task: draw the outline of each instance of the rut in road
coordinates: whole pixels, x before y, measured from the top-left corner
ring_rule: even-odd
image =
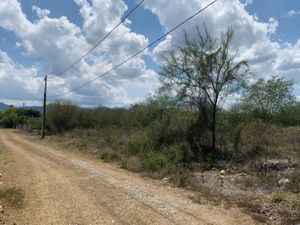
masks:
[[[164,224],[235,225],[246,225],[257,224],[251,218],[235,208],[230,209],[196,204],[186,197],[184,190],[169,187],[151,179],[146,179],[111,165],[101,163],[88,158],[42,144],[36,137],[28,136],[12,130],[0,130],[1,143],[4,147],[13,157],[15,162],[12,169],[15,174],[16,180],[25,191],[26,195],[26,203],[24,209],[20,210],[11,217],[19,224],[38,225],[58,224],[62,225],[131,224]]]

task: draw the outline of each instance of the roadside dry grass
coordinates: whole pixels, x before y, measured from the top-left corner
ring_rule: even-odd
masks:
[[[279,187],[278,183],[271,184],[264,180],[242,173],[241,174],[231,173],[226,174],[224,178],[220,178],[219,171],[208,171],[206,172],[197,172],[196,175],[190,175],[190,180],[193,176],[196,180],[189,183],[193,184],[185,187],[189,189],[195,190],[196,194],[190,197],[193,201],[202,204],[222,205],[225,207],[233,207],[237,206],[242,209],[242,211],[252,216],[255,220],[272,225],[294,225],[300,222],[300,193],[293,193],[289,187]]]
[[[21,188],[17,187],[1,187],[0,190],[0,202],[2,202],[6,205],[11,207],[19,209],[19,208],[23,208],[24,204],[25,193],[24,192]]]

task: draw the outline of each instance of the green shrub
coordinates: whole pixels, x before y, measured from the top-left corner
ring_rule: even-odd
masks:
[[[181,164],[188,165],[193,161],[194,157],[194,155],[188,143],[184,142],[182,143],[181,143],[164,147],[162,151],[165,153],[168,159],[168,160],[176,165]]]
[[[70,130],[78,126],[78,121],[81,121],[78,119],[78,115],[80,115],[80,109],[78,106],[74,105],[69,102],[58,102],[60,101],[53,103],[48,105],[47,116],[47,124],[51,131],[57,132],[59,133]]]
[[[0,120],[1,124],[3,124],[5,128],[14,128],[16,126],[16,122],[18,118],[18,109],[17,109],[13,107],[9,107],[7,110],[2,113],[1,114]]]
[[[142,165],[140,158],[139,158],[135,156],[131,156],[133,157],[123,158],[122,159],[120,163],[121,167],[135,172],[141,172],[143,170]]]
[[[120,161],[122,157],[121,157],[120,153],[117,152],[113,150],[104,150],[99,153],[99,156],[103,161],[108,162],[115,162]]]
[[[163,154],[160,152],[151,151],[143,153],[140,155],[143,170],[148,171],[156,172],[159,171],[163,171],[167,165],[168,161],[167,157]]]
[[[188,178],[189,178],[187,174],[183,174],[185,175],[180,176],[179,181],[179,186],[182,187],[186,187],[188,184]]]
[[[28,122],[31,126],[33,130],[37,130],[41,129],[41,118],[30,118],[29,117]]]
[[[300,214],[300,193],[297,195],[292,199],[291,200],[291,204],[292,208],[296,209],[296,211],[297,209],[299,213],[297,214]]]
[[[295,176],[294,177],[290,177],[289,179],[290,181],[287,186],[287,190],[288,190],[296,194],[299,194],[299,198],[300,196],[300,176],[299,174],[295,174]]]
[[[141,152],[145,151],[146,148],[151,144],[149,138],[148,140],[148,136],[144,133],[146,132],[141,131],[133,134],[128,137],[127,148],[126,148],[128,153],[131,155],[136,155]]]
[[[279,203],[285,200],[285,193],[283,191],[279,190],[274,192],[273,192],[271,196],[271,198],[272,202],[277,203]]]

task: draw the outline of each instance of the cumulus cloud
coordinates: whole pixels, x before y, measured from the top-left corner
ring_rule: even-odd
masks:
[[[33,7],[32,5],[32,9],[35,13],[36,11],[37,16],[40,18],[42,18],[46,16],[50,15],[50,11],[47,9],[42,9],[34,5]]]
[[[26,55],[37,58],[42,58],[46,62],[44,70],[50,73],[54,73],[63,69],[67,65],[74,61],[78,55],[82,54],[82,50],[87,49],[88,45],[85,41],[83,36],[80,33],[80,28],[69,21],[66,17],[54,18],[49,18],[47,14],[47,10],[43,10],[37,7],[33,7],[38,14],[43,14],[39,19],[33,23],[28,20],[22,10],[20,2],[16,1],[6,1],[0,1],[0,26],[8,30],[12,31],[21,39],[21,43],[24,48]]]
[[[279,23],[276,19],[271,17],[270,19],[269,17],[268,26],[268,31],[270,34],[274,34],[276,31],[279,24]]]
[[[292,17],[300,15],[300,11],[292,10],[291,10],[285,15],[288,17]]]
[[[233,1],[221,1],[216,3],[184,26],[185,30],[192,39],[195,34],[195,27],[199,26],[202,30],[204,22],[210,33],[215,36],[219,35],[220,32],[225,30],[229,26],[234,29],[236,38],[234,43],[234,47],[243,46],[247,46],[247,48],[251,48],[255,43],[262,42],[267,39],[271,32],[275,32],[278,24],[275,20],[271,20],[271,23],[264,23],[258,21],[244,9],[244,5],[237,0]],[[210,1],[203,1],[191,0],[188,5],[183,1],[178,0],[172,1],[162,1],[154,0],[146,7],[157,15],[161,24],[167,31],[180,22],[196,12],[197,9],[200,9],[207,5]],[[153,51],[157,54],[159,54],[160,50],[164,51],[168,50],[166,45],[171,46],[170,39],[172,39],[172,43],[182,44],[184,40],[183,32],[182,29],[178,29],[165,41],[165,45],[161,44]]]
[[[18,0],[9,1],[0,1],[0,27],[14,32],[21,39],[16,44],[16,46],[23,49],[26,56],[43,61],[39,69],[45,73],[50,74],[55,74],[60,72],[79,58],[82,54],[86,52],[98,41],[116,25],[120,22],[121,18],[128,8],[126,4],[121,0],[73,0],[79,7],[80,13],[83,19],[83,26],[81,27],[71,22],[68,18],[64,16],[57,18],[49,18],[50,11],[33,5],[32,10],[37,14],[38,18],[35,22],[29,21],[22,10],[21,4]],[[81,84],[90,80],[103,73],[130,56],[149,43],[148,39],[142,35],[132,32],[130,27],[131,22],[128,18],[104,43],[91,54],[68,72],[64,74],[64,78],[55,78],[50,75],[49,82],[49,96],[53,95],[71,90]],[[153,78],[157,82],[157,76],[155,72],[146,68],[142,55],[129,62],[117,71],[112,72],[105,78],[97,80],[90,85],[75,92],[62,96],[71,100],[76,100],[79,104],[98,105],[96,104],[111,105],[126,105],[133,102],[134,99],[145,97],[146,92],[152,91],[153,86],[141,82],[141,77],[146,77],[151,75],[150,82]],[[130,94],[132,86],[126,88],[121,85],[126,82],[135,83],[143,86],[143,92],[133,96]]]
[[[37,75],[37,70],[35,67],[27,68],[21,65],[14,63],[12,59],[4,52],[0,50],[0,95],[2,99],[24,100],[28,100],[30,97],[38,92],[39,86],[41,79]]]
[[[271,36],[276,33],[279,23],[276,19],[271,18],[266,22],[259,21],[257,17],[250,14],[246,11],[244,1],[232,0],[234,1],[219,1],[198,16],[191,22],[185,25],[184,28],[190,38],[196,37],[195,27],[199,26],[201,29],[204,22],[208,30],[212,35],[217,36],[221,31],[225,31],[229,27],[233,28],[235,35],[232,45],[232,49],[238,49],[238,59],[248,59],[253,73],[258,77],[267,77],[276,74],[282,75],[289,79],[299,80],[300,64],[299,54],[300,50],[300,40],[295,44],[282,44],[273,40]],[[189,6],[182,0],[166,1],[153,0],[145,7],[156,14],[162,26],[167,30],[179,22],[188,17],[209,3],[209,1],[201,1],[193,0],[189,1]],[[157,63],[161,63],[161,56],[170,49],[173,44],[181,45],[184,37],[181,29],[170,35],[153,50],[153,58]]]
[[[0,0],[0,27],[15,33],[18,39],[16,46],[23,51],[24,55],[39,62],[28,68],[13,62],[5,52],[1,52],[0,76],[1,88],[0,96],[13,99],[20,98],[30,98],[38,92],[37,84],[42,84],[42,78],[37,74],[54,74],[60,72],[76,60],[96,43],[119,22],[129,8],[123,0],[73,0],[77,5],[83,21],[82,26],[74,23],[64,16],[56,18],[50,16],[50,9],[43,9],[36,6],[31,7],[38,18],[34,22],[30,21],[22,10],[21,1],[15,0]],[[205,23],[210,33],[216,36],[228,27],[232,27],[235,32],[235,38],[232,44],[233,49],[239,49],[238,54],[239,59],[248,59],[252,70],[258,76],[267,76],[278,74],[300,81],[298,77],[300,70],[300,39],[296,44],[275,42],[274,37],[280,24],[274,17],[265,22],[261,21],[256,15],[249,14],[245,9],[246,5],[252,4],[251,0],[225,0],[219,1],[189,22],[183,27],[191,38],[195,36],[195,27],[199,26],[203,30],[202,24]],[[85,87],[60,97],[74,101],[82,105],[95,105],[122,106],[131,104],[142,99],[157,88],[159,84],[157,72],[147,67],[143,56],[147,54],[159,65],[163,62],[161,56],[172,48],[173,44],[180,45],[184,43],[183,29],[179,29],[169,35],[150,52],[146,52],[115,71]],[[145,46],[149,44],[148,38],[141,34],[132,31],[130,18],[117,29],[117,30],[86,58],[60,78],[52,76],[49,77],[49,95],[54,95],[71,90],[81,84],[100,75],[113,67]],[[157,16],[161,25],[165,31],[170,29],[209,3],[210,1],[188,0],[190,1],[175,0],[169,1],[153,0],[149,2],[145,1],[144,7]],[[5,84],[10,84],[11,90],[5,90]],[[294,16],[298,13],[294,11],[289,13]]]
[[[245,6],[250,5],[253,3],[253,0],[244,0],[244,4]]]

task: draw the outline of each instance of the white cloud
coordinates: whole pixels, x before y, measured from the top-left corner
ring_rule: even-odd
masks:
[[[1,27],[9,30],[18,31],[18,33],[21,33],[26,34],[29,29],[31,25],[31,24],[26,18],[21,9],[20,3],[19,2],[14,0],[11,1],[7,0],[3,0],[5,1],[0,1],[0,16],[1,20],[0,21]]]
[[[282,44],[273,40],[272,37],[276,32],[279,25],[278,21],[271,17],[268,22],[262,22],[255,16],[251,15],[247,12],[243,3],[237,0],[226,0],[219,1],[184,26],[184,28],[187,32],[189,37],[192,38],[196,35],[195,28],[197,26],[201,27],[204,22],[209,31],[213,35],[219,35],[220,31],[225,31],[227,27],[232,27],[235,33],[235,36],[232,45],[232,49],[239,49],[238,54],[238,59],[248,59],[252,70],[257,77],[268,77],[275,74],[279,74],[284,76],[289,79],[294,79],[300,82],[299,73],[300,75],[300,40],[295,44]],[[147,8],[157,15],[160,22],[163,27],[168,30],[178,23],[191,15],[209,3],[211,1],[206,1],[190,0],[188,5],[182,0],[164,1],[154,0],[147,4]],[[179,29],[175,32],[169,35],[167,39],[159,44],[152,52],[154,60],[159,64],[161,61],[161,55],[168,51],[173,44],[181,45],[183,41],[183,31]]]
[[[27,68],[21,65],[14,63],[12,59],[4,52],[0,50],[0,95],[2,99],[29,100],[31,96],[37,93],[39,88],[39,85],[42,79],[37,76],[37,70],[35,67]]]
[[[20,3],[17,0],[11,1],[0,1],[0,26],[14,32],[21,40],[25,53],[29,56],[38,58],[42,58],[46,62],[44,70],[50,73],[53,73],[61,70],[76,59],[78,55],[82,54],[82,50],[87,49],[89,45],[85,42],[84,37],[80,34],[81,30],[79,27],[69,21],[66,17],[54,18],[49,18],[46,14],[38,20],[33,23],[28,20],[22,11]],[[41,8],[37,11],[43,11]]]
[[[268,31],[271,35],[272,34],[276,33],[277,27],[278,29],[279,22],[275,19],[271,17],[270,19],[269,17],[268,26]]]
[[[38,60],[39,64],[34,65],[30,68],[14,63],[5,52],[1,51],[0,78],[0,98],[25,98],[29,99],[36,94],[38,87],[43,79],[36,74],[45,73],[51,74],[59,72],[76,60],[89,49],[119,22],[128,8],[123,0],[73,0],[79,6],[79,12],[83,19],[82,27],[73,23],[65,16],[57,18],[49,17],[51,11],[34,6],[32,8],[39,18],[33,22],[29,21],[22,10],[21,1],[13,0],[0,0],[0,27],[15,33],[19,40],[15,45],[23,50],[26,57]],[[197,24],[201,27],[204,22],[211,33],[217,35],[229,26],[235,30],[235,37],[232,47],[239,50],[239,58],[247,58],[254,73],[258,76],[269,76],[275,74],[281,74],[300,82],[299,74],[300,70],[300,40],[295,44],[282,44],[272,39],[279,25],[277,19],[271,18],[266,22],[260,21],[258,17],[247,12],[245,7],[253,1],[221,0],[186,24],[184,28],[191,38],[195,35],[194,29]],[[141,100],[158,87],[157,73],[147,67],[142,54],[117,70],[85,87],[63,97],[84,105],[94,105],[123,106]],[[84,60],[65,74],[65,78],[49,77],[49,95],[55,95],[62,92],[68,91],[108,70],[139,50],[149,44],[149,40],[143,35],[131,31],[131,22],[128,18],[126,23],[122,25],[91,54]],[[164,30],[168,30],[210,2],[206,0],[191,0],[187,1],[179,0],[165,1],[153,0],[149,2],[145,1],[145,7],[157,16]],[[149,54],[159,66],[162,62],[161,55],[171,49],[173,44],[182,44],[184,39],[182,29],[178,29],[155,47],[151,53],[146,52],[143,54]]]
[[[32,9],[35,13],[36,11],[37,16],[40,18],[42,18],[46,16],[50,15],[50,11],[47,9],[42,9],[34,5],[33,7],[32,5]]]
[[[22,11],[20,2],[15,0],[0,1],[0,27],[14,32],[20,39],[16,45],[24,50],[24,54],[28,57],[36,59],[42,59],[44,63],[41,64],[40,70],[49,74],[58,73],[75,61],[84,53],[88,50],[117,24],[120,22],[121,18],[127,9],[127,5],[121,0],[74,0],[79,7],[83,20],[83,26],[80,27],[73,23],[63,16],[59,18],[49,18],[50,11],[33,5],[32,10],[38,15],[39,19],[33,22],[28,20]],[[149,43],[148,39],[142,35],[132,32],[130,27],[131,22],[128,18],[126,23],[121,25],[108,39],[83,61],[66,73],[64,79],[55,79],[50,76],[49,83],[49,95],[54,95],[62,92],[66,92],[91,79],[98,75],[103,73],[130,56]],[[135,99],[144,97],[148,92],[152,91],[153,85],[149,85],[154,79],[157,84],[156,73],[146,68],[146,64],[140,56],[124,65],[122,68],[109,74],[107,77],[97,80],[90,85],[73,93],[63,96],[71,100],[75,100],[80,104],[96,105],[100,104],[105,105],[126,105],[133,102]],[[126,83],[136,84],[144,87],[142,93],[137,93],[133,89],[133,85],[128,88],[121,86]],[[141,81],[141,77],[146,77],[150,74],[149,82]],[[130,93],[135,92],[136,96]]]
[[[253,4],[253,0],[244,0],[244,4],[245,6]]]
[[[116,24],[120,22],[121,17],[127,9],[127,5],[123,1],[117,0],[116,1],[112,0],[105,0],[107,1],[99,0],[95,0],[91,1],[91,3],[87,0],[74,0],[76,4],[80,7],[80,12],[84,20],[83,29],[85,33],[87,41],[91,44],[95,44],[98,40],[111,30]]]
[[[288,17],[293,17],[299,15],[300,15],[300,11],[292,10],[291,10],[285,15]]]

